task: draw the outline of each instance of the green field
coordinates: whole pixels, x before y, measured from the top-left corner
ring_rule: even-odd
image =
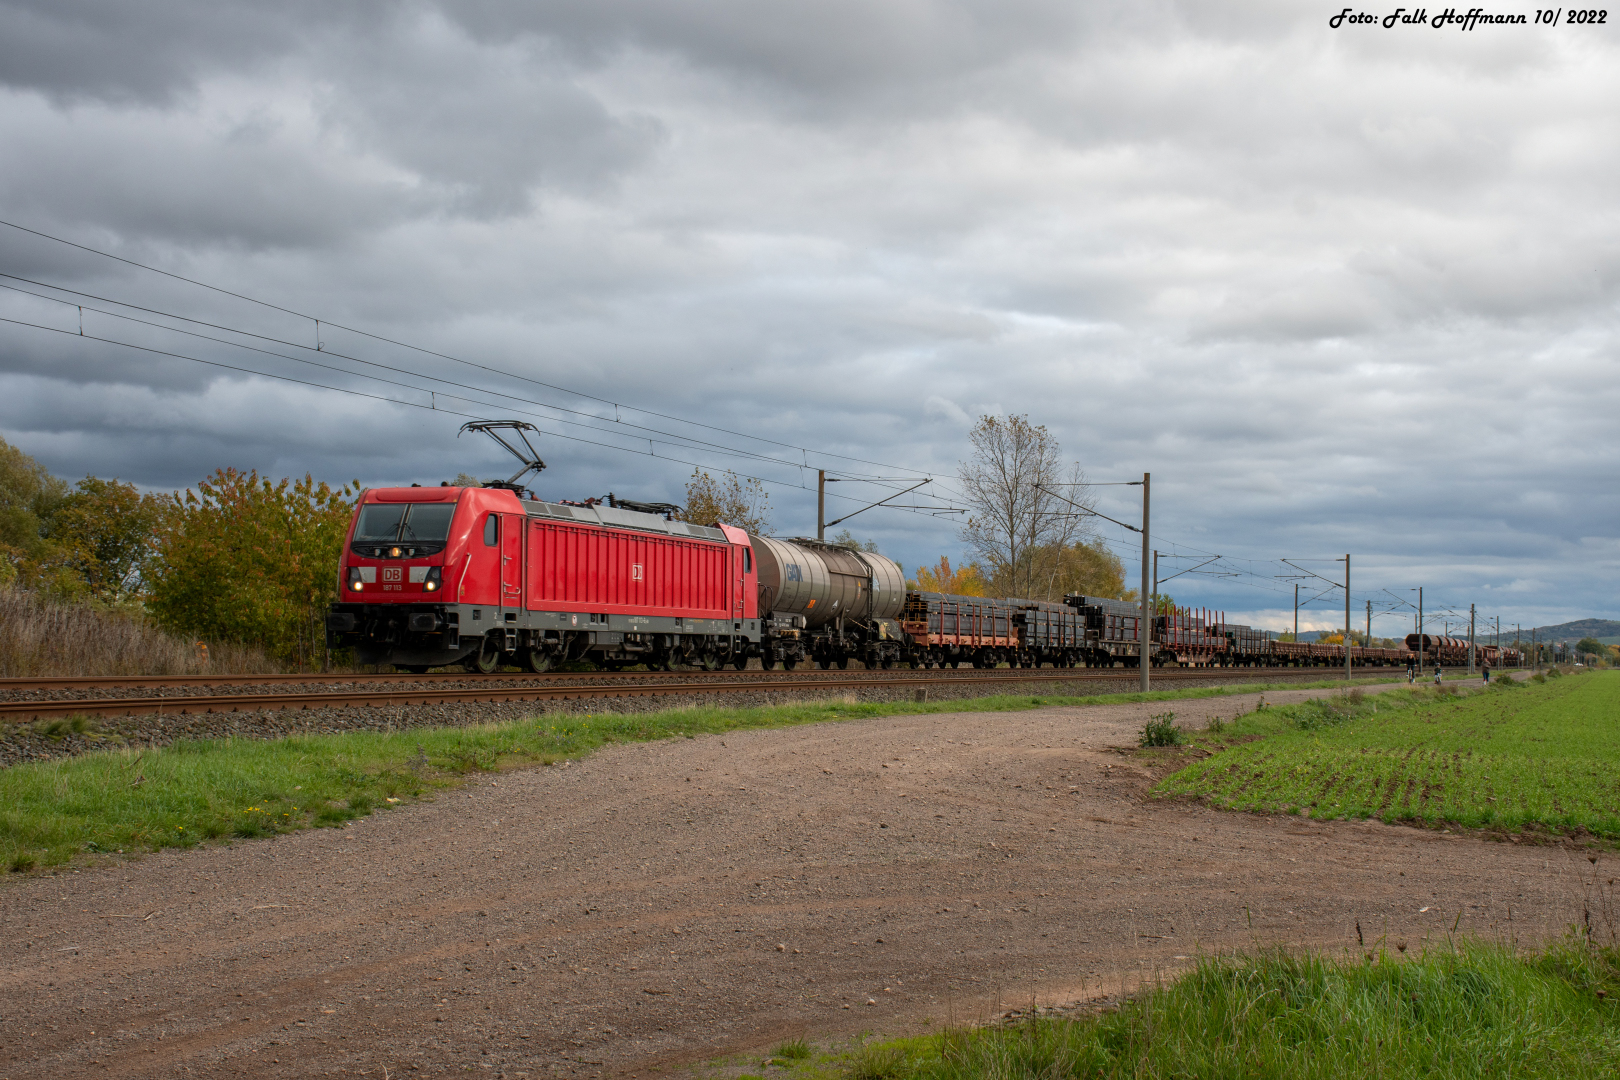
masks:
[[[1218,752],[1168,777],[1153,790],[1159,796],[1192,796],[1227,809],[1299,814],[1319,818],[1364,818],[1511,830],[1528,828],[1620,839],[1620,672],[1593,672],[1468,693],[1398,690],[1376,695],[1351,695],[1251,714],[1208,740]]]
[[[1012,1027],[953,1029],[936,1035],[867,1044],[844,1067],[845,1080],[1005,1080],[1012,1077],[1079,1078],[1274,1078],[1278,1080],[1336,1080],[1343,1077],[1544,1078],[1555,1080],[1620,1076],[1620,1012],[1614,954],[1571,938],[1541,956],[1518,956],[1499,946],[1469,943],[1407,958],[1380,953],[1339,958],[1269,952],[1247,957],[1203,958],[1192,973],[1101,1015],[1020,1023]]]
[[[472,772],[578,758],[606,744],[897,714],[1015,710],[1046,706],[1204,698],[1279,688],[1268,684],[1087,697],[996,696],[929,703],[863,703],[846,698],[758,708],[699,708],[648,713],[556,714],[504,724],[302,736],[270,740],[180,741],[166,748],[109,750],[0,769],[0,870],[25,871],[104,853],[118,854],[335,824],[419,797]],[[55,720],[41,726],[40,733],[89,727],[83,717],[76,723]]]

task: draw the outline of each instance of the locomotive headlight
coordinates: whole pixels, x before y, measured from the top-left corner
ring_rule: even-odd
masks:
[[[401,548],[397,547],[391,547],[388,552],[388,556],[392,558],[397,558],[401,557],[403,553]]]
[[[423,585],[424,591],[431,592],[436,591],[442,586],[442,568],[436,566],[428,569]]]
[[[348,584],[350,589],[354,591],[362,591],[363,584],[358,567],[350,567],[348,573]]]

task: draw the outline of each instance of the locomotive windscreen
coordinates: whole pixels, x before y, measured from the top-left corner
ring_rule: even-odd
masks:
[[[363,506],[353,539],[355,543],[442,543],[447,539],[451,521],[456,508],[454,503],[373,503]]]

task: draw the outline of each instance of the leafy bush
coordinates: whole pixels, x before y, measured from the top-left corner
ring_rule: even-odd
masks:
[[[1174,712],[1152,715],[1140,734],[1140,746],[1145,747],[1169,747],[1182,745],[1185,741],[1185,732],[1174,723]]]
[[[252,471],[219,470],[191,490],[166,497],[142,494],[131,484],[88,476],[75,486],[51,474],[31,457],[0,439],[0,587],[19,587],[46,603],[83,603],[136,616],[151,614],[162,628],[193,645],[199,636],[212,642],[252,643],[286,664],[307,667],[325,659],[322,617],[327,604],[337,596],[337,561],[360,485],[336,488],[313,480],[271,482]]]
[[[311,478],[276,482],[226,468],[191,490],[170,497],[157,536],[156,552],[149,581],[149,609],[164,627],[236,642],[255,642],[286,663],[308,668],[324,658],[324,611],[337,594],[337,564],[360,485],[335,488]]]
[[[0,585],[15,584],[58,601],[92,598],[114,604],[128,601],[139,590],[142,568],[150,554],[152,533],[162,509],[159,497],[141,494],[132,484],[87,477],[74,486],[50,473],[30,456],[0,439]]]

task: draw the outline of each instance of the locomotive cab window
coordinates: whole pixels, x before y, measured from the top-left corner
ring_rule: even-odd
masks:
[[[497,545],[498,539],[499,520],[496,514],[491,513],[486,520],[484,531],[484,543],[488,546],[493,547]]]
[[[752,561],[752,557],[751,549],[745,547],[744,552],[744,574],[753,572]]]
[[[378,556],[401,544],[414,555],[432,554],[441,550],[448,537],[451,522],[455,509],[454,504],[370,503],[362,507],[351,544],[363,554]]]

